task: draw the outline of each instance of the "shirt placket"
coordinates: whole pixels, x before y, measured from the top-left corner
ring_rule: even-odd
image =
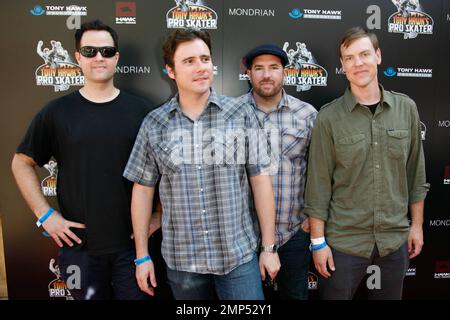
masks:
[[[381,204],[383,203],[382,199],[383,185],[382,172],[383,170],[382,166],[383,146],[382,140],[380,118],[378,111],[371,119],[372,150],[373,158],[374,186],[374,201],[373,206],[374,214],[374,232],[376,235],[377,230],[380,226],[382,222],[382,215],[383,213]]]
[[[194,169],[196,173],[198,183],[199,203],[200,217],[202,228],[202,240],[205,248],[209,248],[206,251],[206,259],[205,264],[208,270],[212,272],[216,269],[212,262],[211,242],[210,233],[209,222],[207,214],[206,199],[206,191],[205,172],[203,154],[203,130],[204,126],[203,124],[207,117],[207,114],[203,113],[193,124],[194,152]]]

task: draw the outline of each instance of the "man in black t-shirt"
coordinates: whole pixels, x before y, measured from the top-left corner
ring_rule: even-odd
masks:
[[[134,251],[133,242],[130,236],[132,232],[130,211],[132,183],[123,178],[122,174],[131,151],[142,120],[150,109],[145,100],[122,92],[114,86],[113,78],[119,57],[117,33],[111,28],[97,20],[83,24],[75,33],[76,47],[75,56],[85,76],[85,86],[79,90],[49,102],[34,118],[13,159],[12,169],[19,188],[29,206],[38,219],[37,226],[42,225],[45,230],[61,248],[59,252],[59,267],[63,278],[67,281],[69,265],[80,267],[81,281],[67,284],[75,299],[142,299],[147,296],[139,289],[135,280]],[[57,194],[59,206],[59,212],[51,208],[42,194],[34,166],[44,166],[52,157],[56,159],[58,166]]]

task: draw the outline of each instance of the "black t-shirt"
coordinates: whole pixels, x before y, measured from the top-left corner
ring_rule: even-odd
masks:
[[[369,110],[373,113],[371,114],[375,114],[377,106],[378,106],[379,102],[377,102],[377,103],[369,105],[364,105],[369,108]]]
[[[77,91],[48,103],[34,118],[23,140],[17,149],[17,153],[23,153],[33,158],[38,165],[43,167],[53,156],[58,163],[57,196],[60,210],[65,219],[86,224],[86,230],[72,228],[71,230],[82,237],[85,248],[92,254],[104,254],[116,252],[132,246],[130,236],[132,232],[130,210],[132,183],[122,176],[142,121],[151,108],[145,100],[122,92],[112,101],[104,103],[94,103],[86,99]]]

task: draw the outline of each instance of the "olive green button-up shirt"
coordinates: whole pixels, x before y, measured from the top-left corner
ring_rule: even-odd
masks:
[[[312,135],[307,178],[305,214],[325,221],[325,235],[330,246],[343,253],[369,258],[376,243],[381,257],[399,248],[407,240],[409,229],[408,214],[408,205],[425,199],[429,186],[426,182],[425,167],[418,112],[415,102],[405,95],[386,91],[380,86],[382,98],[374,114],[365,106],[358,103],[348,88],[343,96],[322,107],[318,115]]]

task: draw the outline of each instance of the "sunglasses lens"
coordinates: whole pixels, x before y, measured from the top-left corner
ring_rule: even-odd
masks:
[[[88,46],[85,46],[80,48],[80,54],[86,57],[90,58],[95,56],[97,52],[97,48]]]
[[[117,50],[115,47],[101,47],[85,46],[80,48],[80,54],[84,56],[84,57],[91,58],[97,55],[97,52],[101,51],[100,52],[103,57],[108,58],[112,57],[116,54]]]
[[[109,58],[114,56],[115,55],[117,51],[115,47],[102,47],[100,50],[102,56],[105,57]]]

